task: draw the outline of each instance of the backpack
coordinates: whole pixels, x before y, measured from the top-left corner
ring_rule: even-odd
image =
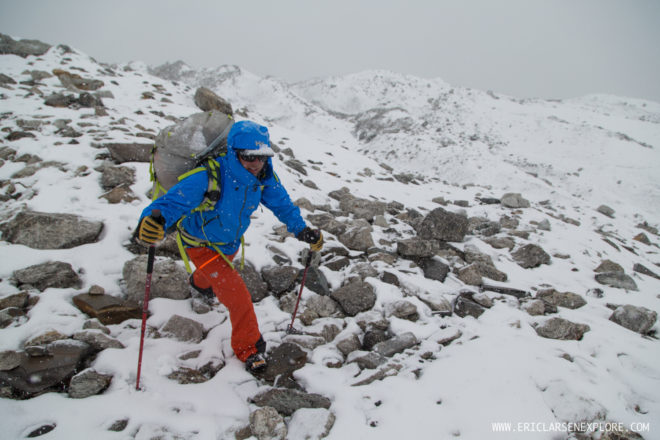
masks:
[[[152,201],[164,194],[181,180],[195,173],[206,170],[208,175],[208,184],[203,201],[194,211],[204,211],[213,209],[221,194],[220,181],[218,173],[219,163],[213,158],[227,154],[227,136],[233,124],[233,116],[217,111],[211,111],[194,114],[173,125],[162,129],[156,137],[152,153],[150,168],[150,178],[153,183],[152,192]],[[177,229],[176,241],[188,274],[192,272],[183,244],[206,246],[214,248],[232,268],[232,263],[213,243],[192,241],[179,226],[184,216],[172,227]],[[244,256],[242,256],[241,267],[243,267]]]
[[[194,114],[175,124],[162,129],[156,137],[152,153],[150,168],[150,178],[153,183],[152,192],[152,201],[163,195],[180,180],[198,171],[207,170],[209,177],[209,184],[204,202],[200,205],[200,209],[212,209],[219,196],[219,182],[217,174],[217,163],[213,158],[226,153],[226,139],[233,123],[231,115],[216,111],[208,111]]]

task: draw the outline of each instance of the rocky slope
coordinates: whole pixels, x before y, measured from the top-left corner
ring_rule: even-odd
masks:
[[[0,273],[0,405],[12,421],[7,431],[14,438],[47,434],[49,438],[71,438],[82,431],[95,438],[400,438],[411,433],[426,437],[483,438],[495,436],[492,422],[535,423],[555,429],[518,431],[520,438],[610,438],[612,423],[625,426],[624,438],[657,438],[659,368],[657,354],[659,182],[654,171],[660,163],[660,105],[610,97],[589,97],[564,102],[526,101],[385,72],[373,72],[292,85],[257,77],[232,65],[198,72],[179,63],[151,69],[144,65],[108,66],[65,46],[13,40],[3,35],[0,59],[2,242]],[[141,393],[133,391],[146,257],[128,241],[141,209],[148,203],[148,163],[153,140],[160,129],[197,111],[226,105],[229,101],[238,119],[248,117],[269,124],[276,145],[278,173],[309,223],[322,228],[328,241],[318,264],[309,274],[297,325],[302,335],[285,335],[299,286],[303,245],[288,235],[268,211],[259,212],[247,237],[247,265],[243,273],[254,299],[271,361],[268,370],[256,379],[246,373],[230,351],[227,312],[215,302],[191,292],[172,243],[162,244],[155,270]],[[213,89],[208,102],[198,100],[201,86]]]

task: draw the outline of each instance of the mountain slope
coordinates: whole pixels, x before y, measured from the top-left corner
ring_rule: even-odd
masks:
[[[246,117],[268,124],[277,147],[276,171],[309,222],[325,222],[326,245],[320,270],[328,285],[329,296],[305,288],[297,327],[306,334],[300,338],[285,335],[298,282],[280,295],[273,287],[255,306],[263,334],[271,349],[293,344],[306,355],[306,363],[292,374],[298,388],[329,399],[330,408],[304,408],[273,418],[286,424],[290,439],[318,437],[333,418],[327,438],[537,438],[542,439],[600,437],[617,423],[650,439],[658,437],[660,369],[655,319],[641,334],[612,321],[613,309],[625,305],[658,313],[660,280],[639,271],[639,264],[657,274],[659,193],[660,106],[656,103],[597,95],[564,101],[515,100],[496,93],[454,88],[438,80],[425,80],[379,71],[290,85],[230,66],[198,71],[179,64],[153,69],[141,64],[107,66],[62,45],[39,56],[0,55],[0,72],[16,82],[2,82],[2,224],[25,210],[79,215],[104,224],[97,241],[67,249],[39,249],[11,242],[3,231],[0,301],[26,291],[32,302],[19,317],[3,318],[0,341],[0,374],[10,370],[9,353],[24,353],[29,341],[55,331],[70,345],[89,320],[72,299],[97,285],[116,298],[130,295],[125,265],[136,258],[127,244],[140,212],[148,204],[148,163],[131,160],[121,165],[136,172],[130,188],[134,200],[109,203],[103,183],[113,163],[108,144],[149,145],[157,131],[196,111],[192,99],[197,86],[209,87],[233,104],[238,119]],[[8,438],[22,438],[39,429],[50,430],[43,438],[235,439],[261,407],[254,402],[261,393],[283,388],[250,376],[231,352],[229,316],[221,305],[203,308],[198,297],[179,299],[156,297],[151,301],[142,377],[144,391],[134,391],[140,319],[107,325],[110,337],[124,346],[102,349],[84,366],[112,377],[109,388],[81,400],[56,391],[17,401],[3,382],[0,406]],[[258,210],[246,238],[246,258],[261,278],[270,268],[300,268],[301,243],[277,230],[280,224],[268,210]],[[421,238],[421,218],[430,219],[439,207],[469,221],[469,233],[424,257],[407,255],[404,245]],[[82,281],[79,286],[39,288],[15,283],[16,271],[49,261],[69,262]],[[81,106],[81,90],[67,88],[52,70],[59,69],[104,82],[95,92],[104,106]],[[337,292],[355,283],[374,293],[374,303],[354,315],[342,309]],[[178,340],[164,331],[174,314],[196,322],[203,328],[200,342]],[[415,340],[373,369],[363,365],[380,351],[366,348],[368,340],[380,335],[386,342]],[[638,290],[599,283],[594,270],[609,260],[619,265]],[[558,318],[589,327],[579,338],[559,339],[539,335]],[[516,252],[532,244],[548,253],[549,262],[523,268]],[[481,288],[464,275],[479,262],[506,275],[506,280],[479,276]],[[183,371],[207,371],[208,365],[221,368],[198,383],[181,384],[175,377]],[[373,243],[361,249],[340,227],[350,231],[366,228]],[[79,102],[63,107],[46,106],[45,100],[56,93],[73,95]],[[426,265],[435,262],[448,267],[443,282],[429,275]],[[513,208],[502,203],[510,191],[530,202]],[[326,315],[319,303],[335,309]]]

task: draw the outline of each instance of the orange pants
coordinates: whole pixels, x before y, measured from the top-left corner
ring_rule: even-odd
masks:
[[[195,265],[197,269],[193,274],[192,281],[198,289],[211,289],[220,302],[228,308],[232,327],[231,346],[238,359],[244,362],[251,354],[265,351],[265,343],[261,336],[250,293],[239,273],[228,264],[218,253],[211,249],[203,247],[189,248],[186,251],[190,259]],[[235,254],[227,257],[230,261],[234,259]]]

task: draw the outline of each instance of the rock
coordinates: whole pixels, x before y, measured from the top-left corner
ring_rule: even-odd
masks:
[[[424,239],[432,239],[451,242],[462,242],[468,230],[468,218],[464,215],[457,214],[447,211],[442,208],[436,208],[427,215],[421,222],[417,231],[418,236]]]
[[[308,269],[305,281],[305,288],[310,290],[320,295],[329,295],[331,291],[327,279],[321,270],[317,267],[312,266]],[[296,279],[296,283],[301,283],[303,275],[304,269],[300,269],[300,270]]]
[[[256,373],[258,377],[271,384],[277,382],[278,385],[289,386],[295,386],[295,381],[293,378],[293,372],[301,368],[306,364],[307,358],[305,351],[295,344],[285,342],[272,350],[268,355],[268,363],[265,371]]]
[[[639,307],[631,305],[624,305],[616,308],[610,317],[610,321],[614,322],[628,329],[641,334],[647,334],[655,324],[657,320],[657,312],[651,310],[644,307]]]
[[[112,379],[111,375],[100,374],[93,369],[87,369],[72,377],[69,387],[68,392],[69,397],[74,398],[84,398],[101,393],[104,390],[110,385]]]
[[[27,291],[22,291],[15,294],[11,294],[7,296],[0,299],[0,310],[10,307],[21,308],[27,307],[28,303],[29,296]]]
[[[78,276],[69,263],[59,262],[48,262],[41,264],[35,265],[15,271],[12,276],[15,281],[17,286],[28,285],[42,291],[48,288],[80,288],[83,282]]]
[[[194,320],[177,315],[173,315],[160,330],[164,334],[174,336],[178,341],[197,343],[201,342],[204,337],[204,328],[202,324]]]
[[[157,258],[154,266],[150,294],[151,298],[186,299],[191,296],[187,273],[185,269],[169,258]],[[125,283],[127,296],[132,301],[141,305],[144,299],[147,263],[147,255],[141,255],[126,262],[123,268],[123,278]]]
[[[571,309],[576,309],[583,306],[587,303],[580,295],[570,292],[559,292],[554,289],[547,289],[538,292],[535,297],[555,306],[565,307]]]
[[[10,36],[0,33],[0,54],[13,54],[25,58],[29,56],[40,56],[44,54],[49,50],[51,46],[38,40],[32,40],[22,39],[17,41],[13,40]]]
[[[0,352],[0,371],[6,371],[11,370],[19,366],[24,358],[23,354],[12,350]]]
[[[284,162],[285,165],[294,170],[305,176],[307,175],[307,172],[305,168],[305,164],[302,162],[296,159],[289,159]]]
[[[554,317],[539,326],[535,329],[537,334],[545,338],[564,340],[581,340],[583,336],[591,328],[587,325],[574,323],[559,317]]]
[[[231,104],[216,94],[211,90],[205,87],[201,87],[196,90],[194,97],[194,103],[203,111],[217,110],[228,115],[233,115],[233,110]]]
[[[110,348],[116,348],[120,349],[125,348],[123,344],[116,339],[111,337],[99,330],[85,330],[74,333],[72,337],[74,340],[81,341],[89,345],[93,350],[100,351]]]
[[[483,284],[482,276],[476,264],[472,264],[458,269],[456,274],[459,280],[468,285],[479,286]]]
[[[72,95],[65,95],[58,93],[54,93],[45,98],[44,104],[51,107],[62,108],[66,108],[75,103],[77,99]]]
[[[340,311],[337,303],[331,298],[327,296],[313,295],[308,297],[305,303],[305,307],[321,318],[333,316]]]
[[[268,296],[268,285],[250,263],[245,264],[243,269],[240,268],[240,265],[236,265],[236,267],[250,293],[253,303],[256,303],[262,300]]]
[[[80,294],[73,297],[73,304],[80,310],[92,318],[96,318],[102,323],[107,325],[118,324],[128,319],[140,319],[142,311],[140,306],[136,302],[124,300],[115,296],[105,295]]]
[[[101,178],[101,185],[104,190],[109,190],[121,185],[129,187],[135,183],[135,169],[125,166],[108,166],[104,168]]]
[[[361,370],[368,369],[375,369],[387,362],[387,358],[379,353],[374,352],[370,352],[364,355],[352,358],[350,362],[355,362]]]
[[[610,260],[603,260],[599,266],[595,269],[594,268],[594,272],[600,273],[607,272],[616,272],[623,273],[625,272],[622,266]]]
[[[635,263],[633,267],[633,271],[658,279],[660,279],[660,276],[655,273],[641,264],[637,263]]]
[[[506,207],[511,208],[526,208],[530,207],[530,202],[524,198],[522,196],[520,193],[505,193],[500,199],[501,204]]]
[[[97,79],[89,78],[90,79],[83,78],[79,75],[62,69],[54,69],[53,74],[58,77],[58,78],[64,87],[73,90],[95,91],[104,86],[103,81]]]
[[[341,199],[339,207],[343,211],[347,213],[353,214],[355,218],[364,219],[372,223],[374,217],[384,215],[387,207],[386,203],[354,197],[345,197]]]
[[[19,322],[25,316],[25,312],[21,309],[14,307],[9,307],[4,309],[0,310],[0,328],[5,328],[11,325],[15,322]]]
[[[471,316],[476,319],[484,313],[485,308],[477,303],[473,298],[474,292],[462,292],[455,298],[453,309],[456,314],[461,317]]]
[[[151,152],[153,148],[153,144],[139,143],[107,143],[102,146],[107,148],[111,157],[115,163],[134,162],[138,162],[149,163],[151,160]]]
[[[414,304],[409,301],[405,300],[400,300],[390,304],[385,308],[388,310],[388,314],[395,317],[415,322],[419,319],[419,314],[417,308]]]
[[[511,254],[517,264],[524,268],[534,268],[539,266],[542,264],[550,264],[551,258],[540,246],[533,244],[528,244],[521,247]]]
[[[186,367],[181,367],[167,375],[168,379],[174,380],[181,384],[197,384],[204,383],[210,380],[225,366],[225,362],[220,359],[215,359],[210,361],[198,369],[194,369]],[[181,356],[180,359],[184,360]]]
[[[601,284],[611,286],[609,287],[619,288],[627,290],[637,291],[638,289],[636,284],[634,280],[629,276],[624,273],[618,272],[603,272],[595,275],[596,281]]]
[[[405,350],[413,347],[420,343],[414,335],[414,334],[408,332],[379,343],[374,346],[373,351],[385,357],[391,357],[396,354],[400,353]]]
[[[99,197],[107,200],[110,204],[127,203],[140,199],[131,191],[130,187],[125,184],[121,184],[113,188]]]
[[[24,347],[48,345],[48,344],[58,340],[63,340],[68,339],[68,336],[59,332],[55,330],[49,330],[29,339],[24,343]]]
[[[329,399],[318,394],[314,394],[306,393],[290,389],[271,389],[254,397],[252,400],[257,406],[264,407],[270,407],[275,408],[278,413],[286,416],[290,416],[299,409],[304,408],[323,408],[328,409],[331,404]]]
[[[397,241],[397,253],[404,258],[412,259],[414,260],[433,257],[439,249],[439,247],[436,241],[423,239],[419,237],[413,237]]]
[[[344,356],[348,356],[351,353],[355,351],[360,350],[362,344],[361,343],[358,336],[355,334],[351,334],[351,335],[343,339],[336,343],[337,348]]]
[[[527,302],[522,305],[523,310],[525,310],[529,315],[534,316],[541,316],[545,314],[545,302],[539,299],[535,299]]]
[[[250,422],[249,426],[251,435],[255,437],[259,440],[285,440],[287,435],[287,428],[283,418],[274,408],[268,407],[260,408],[251,413],[249,418]]]
[[[366,251],[375,245],[371,234],[372,228],[370,224],[364,219],[358,219],[351,222],[345,232],[338,237],[339,241],[349,249],[359,251]]]
[[[10,386],[13,396],[20,398],[29,398],[54,388],[61,388],[66,385],[68,380],[77,370],[84,359],[90,352],[90,347],[83,342],[67,340],[54,342],[46,346],[47,356],[31,357],[22,351],[20,365],[9,371],[0,371],[0,386]]]
[[[263,278],[267,284],[270,291],[278,297],[290,290],[293,287],[300,270],[292,266],[272,266],[262,269],[261,273]]]
[[[362,349],[368,351],[373,350],[374,347],[379,343],[387,341],[391,336],[385,329],[377,328],[370,328],[365,332],[362,343]]]
[[[338,289],[331,293],[331,298],[338,302],[345,313],[350,316],[354,316],[361,312],[371,309],[375,305],[376,297],[373,287],[369,284],[363,281],[358,281],[356,280]]]
[[[16,244],[22,244],[35,249],[67,249],[97,241],[103,229],[103,222],[90,221],[71,214],[56,214],[31,211],[21,211],[10,221],[0,225],[3,240]]]
[[[292,439],[322,439],[328,436],[336,420],[335,415],[327,409],[323,408],[302,408],[294,412],[289,423],[288,433],[288,437]]]
[[[95,318],[91,319],[87,319],[83,325],[83,329],[99,330],[108,335],[111,333],[110,329],[101,323],[98,319]]]
[[[346,232],[347,228],[346,224],[335,219],[335,217],[330,214],[326,213],[316,214],[308,215],[307,219],[315,226],[334,235],[339,236]]]
[[[615,210],[610,207],[606,205],[600,205],[596,210],[600,213],[610,218],[614,218]]]
[[[445,298],[443,294],[436,292],[430,293],[427,292],[423,293],[417,293],[415,294],[417,298],[430,308],[433,314],[437,314],[441,316],[450,316],[452,313],[452,307],[449,301]]]

